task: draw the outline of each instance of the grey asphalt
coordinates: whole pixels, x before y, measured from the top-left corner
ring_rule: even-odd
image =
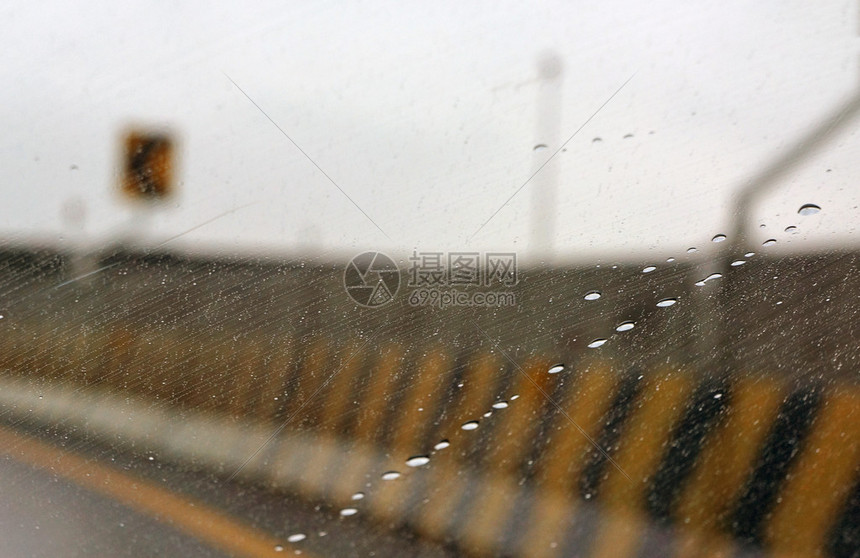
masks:
[[[0,459],[0,558],[42,558],[108,556],[124,557],[175,556],[218,558],[228,556],[211,548],[157,520],[50,473],[4,456]]]
[[[224,477],[183,464],[164,462],[150,454],[137,455],[126,447],[119,451],[98,442],[55,429],[36,428],[18,423],[16,429],[41,441],[115,468],[129,476],[146,479],[169,491],[201,501],[242,523],[284,540],[285,555],[293,555],[294,551],[313,556],[396,558],[404,555],[431,558],[454,556],[456,552],[422,541],[408,532],[387,529],[360,517],[340,518],[338,510],[322,502],[309,502],[293,495],[259,486],[227,481]],[[229,556],[150,516],[42,469],[38,469],[7,456],[0,456],[0,557],[69,557],[102,556],[130,557],[167,556],[218,558]],[[307,535],[303,541],[288,543],[288,537],[299,533]]]

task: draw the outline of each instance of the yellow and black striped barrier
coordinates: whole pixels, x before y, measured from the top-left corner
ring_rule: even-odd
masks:
[[[181,409],[208,417],[208,423],[256,429],[261,433],[236,443],[227,439],[196,442],[212,459],[253,457],[242,474],[308,497],[351,508],[388,526],[406,528],[475,556],[729,556],[747,549],[771,556],[849,556],[859,548],[860,478],[860,388],[853,385],[792,381],[754,372],[716,380],[679,367],[619,370],[617,365],[599,361],[568,363],[561,374],[548,374],[554,360],[533,357],[515,365],[491,350],[451,352],[437,345],[403,347],[394,341],[368,347],[353,339],[339,344],[325,339],[227,338],[179,331],[139,330],[129,326],[106,332],[19,330],[2,339],[0,362],[9,379],[119,394],[134,394],[154,408]],[[404,463],[415,456],[429,462],[413,469]],[[387,470],[401,474],[395,481],[379,480]],[[274,431],[273,443],[254,451]]]

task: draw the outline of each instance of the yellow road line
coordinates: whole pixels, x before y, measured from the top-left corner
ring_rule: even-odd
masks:
[[[133,477],[110,467],[99,464],[4,428],[0,428],[0,450],[17,461],[42,469],[110,498],[184,532],[219,550],[238,557],[252,558],[282,556],[291,551],[281,540],[260,530],[246,525],[190,497],[174,493],[150,481]]]

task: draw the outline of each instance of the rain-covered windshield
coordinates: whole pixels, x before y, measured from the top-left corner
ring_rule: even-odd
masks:
[[[857,382],[860,245],[857,240],[860,103],[857,2],[817,3],[444,3],[402,5],[397,3],[211,5],[203,3],[10,3],[1,8],[0,157],[0,542],[1,556],[612,556],[860,556],[860,389]]]

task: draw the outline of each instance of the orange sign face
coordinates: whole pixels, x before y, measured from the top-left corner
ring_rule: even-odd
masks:
[[[161,133],[145,133],[131,132],[125,137],[124,154],[124,167],[121,188],[124,193],[133,199],[156,201],[167,197],[172,193],[173,183],[173,143],[168,135]]]

